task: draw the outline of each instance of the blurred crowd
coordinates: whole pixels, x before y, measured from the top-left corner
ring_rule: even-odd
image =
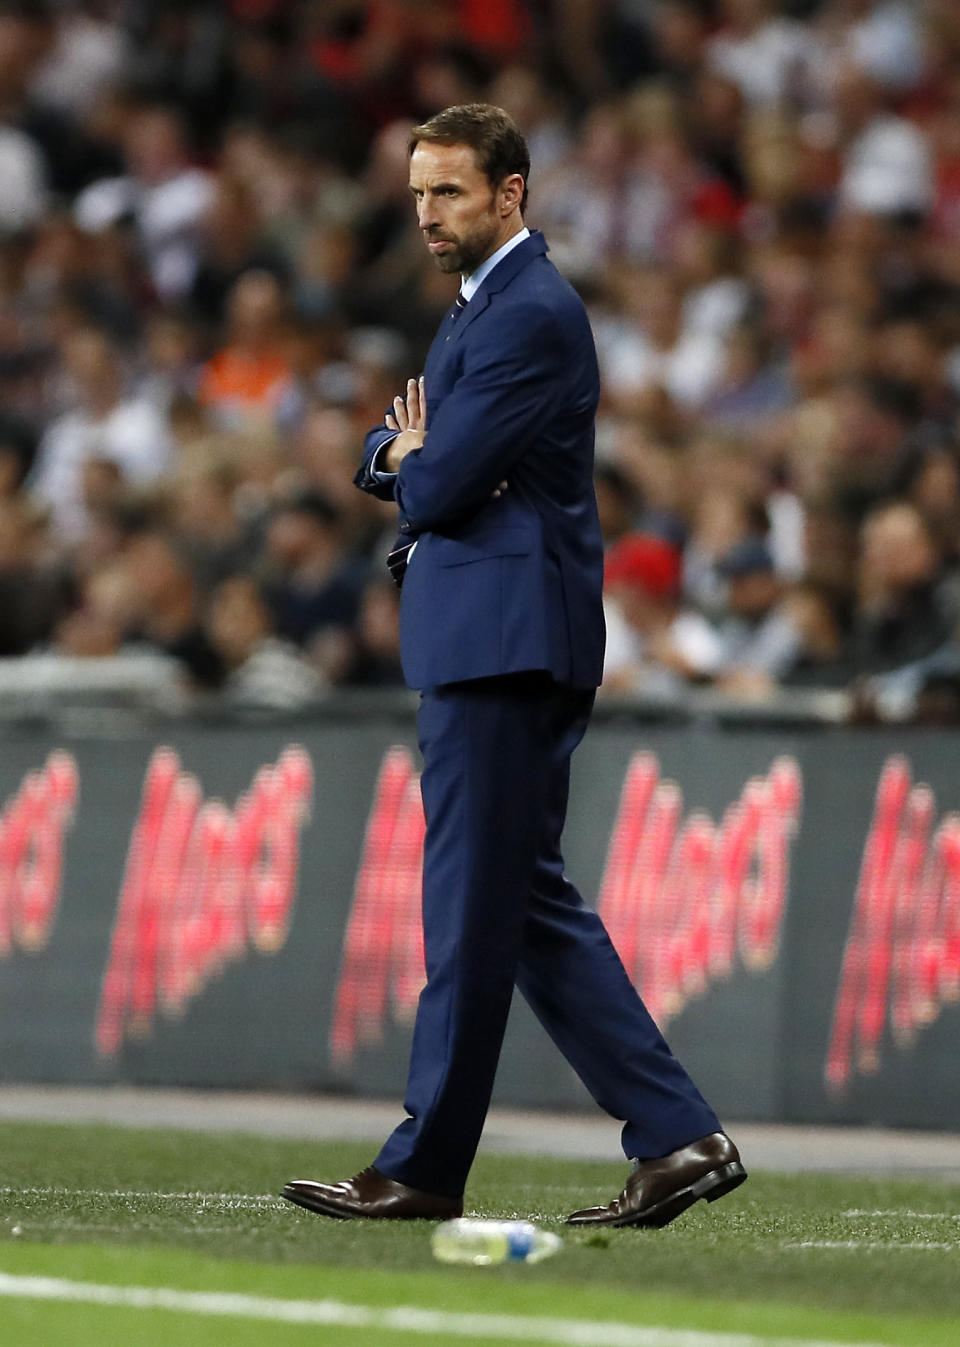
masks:
[[[606,693],[671,698],[693,685],[756,701],[795,687],[849,689],[857,714],[960,720],[960,6],[952,0],[232,0],[0,3],[0,657],[52,651],[80,658],[148,650],[201,695],[295,707],[338,685],[399,685],[396,593],[384,568],[393,512],[351,486],[364,435],[421,362],[456,281],[433,270],[418,237],[406,183],[410,125],[453,102],[492,101],[512,112],[528,139],[533,162],[527,223],[545,232],[553,259],[584,297],[594,326],[603,384],[597,443],[597,491],[608,546]]]

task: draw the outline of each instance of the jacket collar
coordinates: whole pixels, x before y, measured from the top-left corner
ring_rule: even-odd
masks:
[[[544,255],[548,250],[548,245],[541,231],[531,230],[529,237],[515,247],[503,258],[486,278],[474,299],[479,298],[483,292],[496,293],[503,289],[521,269],[536,257]]]
[[[457,340],[474,319],[488,306],[492,295],[503,290],[523,268],[536,258],[546,254],[548,246],[542,232],[531,230],[530,237],[512,249],[484,280],[480,288],[466,306],[452,336]]]

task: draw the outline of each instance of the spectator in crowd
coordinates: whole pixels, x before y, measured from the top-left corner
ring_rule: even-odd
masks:
[[[56,530],[66,542],[80,542],[89,526],[91,497],[106,472],[114,472],[130,484],[147,484],[161,478],[171,460],[170,438],[161,412],[145,398],[127,394],[118,351],[103,332],[88,327],[68,335],[62,346],[63,368],[73,395],[74,407],[50,422],[41,440],[27,486],[37,501],[50,507]]]
[[[587,114],[578,137],[572,142],[569,153],[553,168],[540,191],[539,220],[561,258],[566,272],[580,281],[597,278],[609,262],[636,251],[631,234],[634,218],[630,206],[640,189],[635,180],[634,150],[625,109],[619,102],[598,103]]]
[[[853,652],[857,672],[864,674],[885,673],[915,664],[957,639],[960,613],[955,585],[948,584],[940,553],[927,522],[916,507],[900,500],[878,506],[867,515],[862,527],[853,633]]]
[[[0,411],[0,499],[14,497],[23,485],[36,450],[36,441],[30,427],[15,417]]]
[[[0,228],[6,235],[26,230],[40,223],[51,204],[51,160],[48,151],[48,121],[39,112],[30,96],[30,82],[42,55],[44,43],[42,5],[35,17],[28,14],[28,6],[6,6],[0,16],[0,171],[4,185],[0,207]]]
[[[316,402],[307,409],[293,443],[298,477],[304,491],[318,493],[337,511],[344,550],[360,562],[379,545],[384,534],[392,528],[389,506],[355,489],[351,480],[361,450],[363,437],[351,408]]]
[[[323,682],[318,672],[291,643],[279,639],[274,633],[269,608],[254,579],[247,573],[238,573],[222,580],[212,595],[207,626],[210,644],[221,660],[224,669],[223,696],[227,702],[239,706],[295,709],[308,704],[322,694]]]
[[[146,529],[131,538],[124,551],[124,564],[131,589],[131,629],[126,633],[129,638],[143,640],[179,662],[186,682],[198,689],[215,690],[222,686],[226,672],[223,656],[213,644],[205,627],[203,607],[194,576],[168,536],[158,529]]]
[[[198,445],[188,460],[182,463],[173,479],[169,510],[170,528],[201,592],[206,594],[227,578],[244,570],[250,573],[257,563],[260,549],[258,520],[245,518],[238,507],[238,494],[241,484],[240,464],[227,453],[228,445],[212,436],[204,445]]]
[[[137,387],[138,394],[155,405],[162,414],[168,418],[177,400],[195,398],[199,374],[198,365],[199,336],[195,328],[184,315],[168,310],[163,310],[150,317],[144,328],[142,341],[143,355],[140,378]]]
[[[78,224],[87,232],[103,231],[129,219],[133,221],[151,284],[164,302],[176,302],[188,295],[197,273],[200,225],[213,199],[214,184],[209,173],[190,164],[181,119],[172,107],[156,106],[135,110],[122,134],[126,174],[94,182],[79,195],[75,211]]]
[[[710,26],[708,11],[696,0],[664,0],[651,15],[650,39],[655,53],[655,59],[664,77],[686,103],[692,99],[699,74],[704,62],[704,47]]]
[[[628,409],[636,400],[653,387],[662,387],[676,404],[690,412],[704,402],[720,380],[721,350],[719,335],[708,327],[690,327],[685,320],[679,279],[654,269],[629,269],[619,273],[618,295],[623,308],[621,324],[600,347],[601,372],[609,398]]]
[[[800,647],[796,660],[783,676],[783,682],[791,687],[822,688],[840,688],[851,683],[855,671],[838,613],[835,599],[829,587],[805,580],[787,589],[784,602],[785,612],[798,633]]]
[[[561,163],[571,150],[571,131],[568,104],[561,91],[547,80],[544,72],[526,64],[509,64],[495,74],[487,96],[494,105],[502,107],[519,123],[526,127],[525,139],[529,149],[532,163],[536,164],[538,173],[546,173]]]
[[[711,224],[696,216],[682,222],[676,232],[673,248],[673,263],[684,295],[683,304],[684,327],[690,330],[714,333],[723,337],[745,318],[752,299],[750,283],[742,273],[742,259],[739,239],[732,228]]]
[[[688,508],[689,534],[683,555],[683,581],[685,594],[697,608],[715,620],[726,610],[727,582],[720,571],[721,562],[737,545],[754,536],[766,537],[770,521],[764,509],[748,496],[741,483],[714,472],[703,473],[702,468],[693,481],[693,495]]]
[[[748,101],[757,104],[778,104],[788,101],[807,101],[810,96],[814,71],[820,52],[808,29],[796,21],[786,17],[768,0],[722,0],[720,8],[723,22],[719,32],[706,46],[706,61],[711,68],[735,81]]]
[[[745,321],[731,328],[724,335],[720,372],[715,386],[703,404],[704,418],[710,423],[733,431],[754,429],[789,407],[795,396],[789,371],[782,362],[773,358],[768,337],[758,324]]]
[[[787,601],[783,583],[776,573],[771,552],[761,539],[749,537],[733,547],[719,562],[718,571],[728,584],[726,614],[718,628],[719,644],[715,669],[717,686],[749,699],[767,697],[794,669],[802,658],[803,642],[797,612]]]
[[[622,469],[612,462],[600,462],[595,471],[594,482],[601,528],[605,546],[609,546],[637,528],[643,511],[641,494],[632,480]]]
[[[34,97],[47,107],[52,107],[73,118],[82,118],[94,108],[102,89],[122,81],[131,59],[130,36],[109,14],[112,5],[69,6],[54,31],[31,79],[31,89]]]
[[[230,312],[245,273],[260,272],[272,274],[282,281],[287,276],[287,266],[277,247],[271,246],[265,237],[265,225],[254,184],[247,179],[224,172],[219,177],[197,225],[196,265],[186,299],[191,311],[211,329],[215,329],[226,320],[237,323],[237,315]]]
[[[137,616],[137,596],[130,573],[120,558],[116,557],[94,569],[79,583],[76,601],[57,623],[52,639],[52,648],[59,653],[78,658],[105,658],[124,652],[128,647],[128,633],[134,629]]]
[[[25,498],[10,495],[0,498],[0,657],[22,655],[49,639],[58,620],[67,609],[69,596],[64,576],[54,562],[43,517]]]
[[[306,647],[326,628],[348,633],[357,618],[365,568],[344,556],[339,516],[335,508],[318,492],[305,491],[278,503],[266,532],[264,590],[277,633],[301,647]]]
[[[399,609],[398,589],[391,579],[376,577],[369,582],[362,595],[352,646],[346,663],[340,672],[338,681],[355,686],[405,686],[400,657],[398,621]]]
[[[285,300],[280,283],[272,273],[260,270],[244,272],[234,284],[227,301],[227,340],[200,372],[198,395],[201,404],[209,408],[219,424],[226,427],[242,425],[246,422],[270,422],[275,418],[278,407],[292,380],[284,344]]]
[[[956,576],[960,555],[960,455],[951,441],[949,432],[934,425],[912,446],[904,466],[904,475],[900,485],[902,494],[920,513],[944,561],[950,581]]]
[[[836,90],[836,103],[843,155],[840,203],[843,209],[886,217],[913,215],[924,217],[933,202],[933,180],[930,147],[922,131],[908,119],[893,112],[883,89],[862,65],[852,64],[840,72]]]
[[[607,642],[602,688],[606,692],[631,692],[653,697],[676,696],[686,682],[704,681],[716,672],[721,652],[717,636],[704,617],[681,603],[679,550],[660,537],[636,533],[619,538],[606,552],[604,581]]]

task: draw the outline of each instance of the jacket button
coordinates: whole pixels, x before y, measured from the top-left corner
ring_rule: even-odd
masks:
[[[411,527],[409,522],[404,521],[399,524],[399,528],[401,532],[405,533],[410,531]]]

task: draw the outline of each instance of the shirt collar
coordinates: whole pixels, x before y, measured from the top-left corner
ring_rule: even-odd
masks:
[[[514,235],[493,254],[482,262],[478,268],[468,277],[462,279],[460,292],[465,302],[469,302],[476,293],[482,283],[502,259],[514,248],[530,237],[530,230],[525,227]]]

